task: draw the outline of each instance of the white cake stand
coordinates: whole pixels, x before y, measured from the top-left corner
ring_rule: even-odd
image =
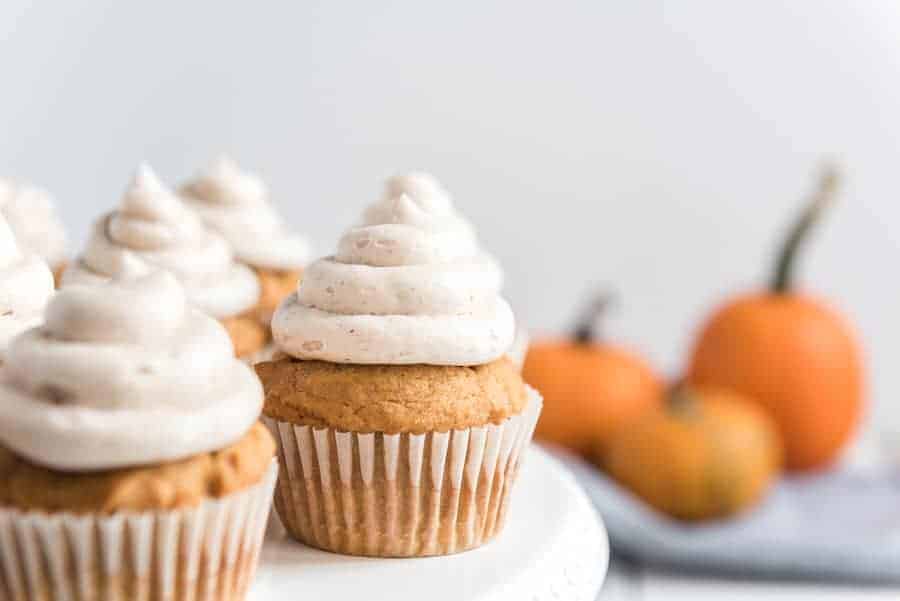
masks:
[[[513,494],[505,529],[499,537],[484,547],[454,556],[416,559],[375,559],[336,555],[305,547],[286,537],[282,531],[270,533],[264,549],[257,581],[250,594],[250,601],[293,601],[299,599],[319,600],[460,601],[594,601],[599,591],[608,567],[609,549],[605,528],[587,498],[564,467],[538,447],[532,446]]]

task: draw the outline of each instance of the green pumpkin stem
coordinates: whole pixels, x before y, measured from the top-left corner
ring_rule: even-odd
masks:
[[[771,291],[776,294],[784,294],[791,291],[793,280],[793,271],[799,249],[808,238],[809,233],[818,222],[825,211],[834,201],[839,182],[839,174],[837,169],[834,165],[826,164],[822,171],[817,188],[791,229],[777,257],[776,269],[771,285]]]
[[[599,340],[600,336],[597,330],[597,325],[601,318],[615,301],[615,295],[609,291],[599,294],[583,314],[576,326],[573,337],[576,343],[582,345],[587,345]]]

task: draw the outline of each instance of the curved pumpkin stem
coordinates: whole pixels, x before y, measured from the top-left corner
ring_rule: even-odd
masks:
[[[598,295],[583,314],[574,331],[574,341],[578,344],[584,345],[592,343],[600,338],[597,329],[597,324],[602,316],[607,312],[610,306],[614,304],[616,299],[615,294],[609,291],[605,291]]]
[[[839,173],[835,165],[825,164],[816,189],[808,203],[794,224],[778,255],[775,274],[771,284],[771,291],[776,294],[783,294],[791,291],[793,271],[799,249],[808,237],[810,232],[827,208],[833,203],[839,182]]]

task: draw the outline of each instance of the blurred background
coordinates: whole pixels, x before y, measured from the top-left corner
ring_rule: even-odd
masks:
[[[802,264],[802,284],[831,298],[857,323],[867,341],[875,412],[879,422],[900,424],[900,373],[893,364],[900,351],[900,282],[886,269],[900,249],[899,114],[900,5],[887,2],[746,3],[561,1],[550,4],[513,2],[241,3],[160,1],[144,5],[101,0],[78,4],[7,0],[0,4],[0,165],[2,172],[37,181],[53,191],[77,242],[82,240],[93,217],[116,202],[137,162],[146,159],[169,181],[180,181],[223,150],[266,177],[283,212],[311,236],[321,254],[331,252],[338,233],[379,193],[383,177],[399,170],[426,169],[440,177],[508,271],[508,294],[524,321],[538,332],[565,328],[595,284],[612,284],[623,298],[607,327],[671,371],[679,368],[692,330],[712,302],[737,287],[757,285],[768,277],[776,242],[810,186],[816,162],[823,154],[841,159],[848,176],[841,203],[826,221]]]
[[[54,193],[78,248],[95,216],[115,204],[137,162],[147,159],[168,182],[179,182],[223,150],[266,178],[283,213],[311,237],[321,255],[332,251],[337,235],[378,194],[385,175],[422,168],[439,176],[507,270],[507,293],[523,322],[537,333],[567,329],[590,291],[603,284],[616,288],[621,300],[608,321],[608,335],[639,349],[669,374],[677,374],[699,321],[724,295],[767,282],[778,241],[810,187],[820,157],[837,158],[847,175],[839,204],[818,230],[800,265],[801,285],[829,299],[855,323],[867,348],[870,408],[868,432],[899,430],[900,280],[891,269],[900,253],[900,146],[900,79],[900,4],[888,2],[552,2],[225,3],[160,1],[142,4],[97,0],[81,3],[4,0],[0,10],[0,171],[42,184]]]

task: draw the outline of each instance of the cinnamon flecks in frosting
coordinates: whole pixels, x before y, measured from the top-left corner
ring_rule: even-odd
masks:
[[[36,254],[25,254],[19,247],[12,231],[5,220],[0,216],[0,360],[4,357],[9,342],[20,333],[41,323],[45,307],[54,293],[54,281],[52,272],[46,263]]]
[[[103,216],[95,223],[91,237],[84,252],[76,263],[66,270],[62,285],[102,283],[122,275],[123,265],[128,261],[144,264],[144,272],[160,267],[173,273],[185,287],[188,297],[198,308],[218,318],[230,317],[241,313],[255,305],[260,293],[258,280],[248,267],[235,262],[232,250],[223,238],[206,228],[178,197],[161,182],[148,166],[141,165],[123,196],[118,209]]]
[[[449,196],[430,175],[414,174],[390,179],[383,198],[365,210],[362,224],[343,234],[336,255],[315,261],[305,270],[301,288],[281,305],[273,320],[273,335],[278,346],[293,357],[342,363],[387,364],[475,365],[487,363],[503,356],[513,340],[514,319],[508,304],[498,295],[500,274],[495,262],[480,251],[472,227],[456,213]]]
[[[230,158],[221,157],[195,178],[181,187],[180,192],[187,203],[207,225],[221,234],[232,245],[239,260],[255,267],[277,270],[296,270],[308,263],[310,251],[306,239],[290,231],[270,202],[268,191],[264,183],[258,176],[244,171]]]
[[[60,471],[86,471],[154,464],[221,449],[241,438],[257,420],[264,395],[256,377],[244,363],[234,358],[228,334],[216,320],[189,306],[184,290],[170,273],[158,271],[139,278],[97,286],[73,286],[58,293],[47,308],[45,326],[25,332],[10,343],[0,390],[0,443],[29,460]]]
[[[28,184],[0,177],[0,212],[7,221],[22,249],[40,256],[54,269],[67,262],[67,239],[64,227],[56,212],[51,195],[44,189]]]

